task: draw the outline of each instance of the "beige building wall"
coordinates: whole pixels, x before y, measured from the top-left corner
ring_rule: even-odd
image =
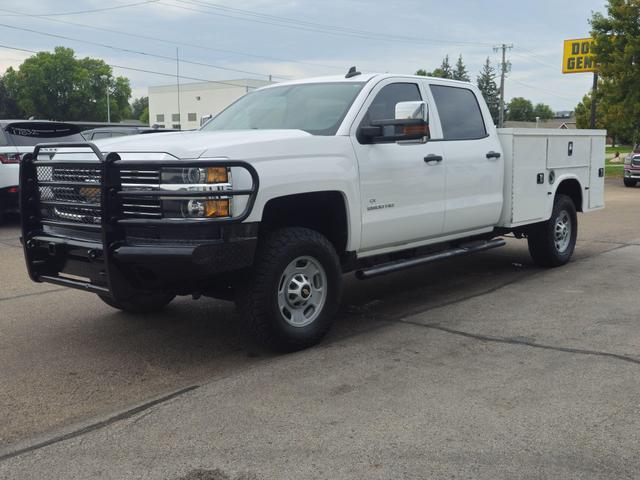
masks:
[[[202,117],[210,115],[215,115],[239,98],[254,89],[268,84],[271,82],[252,79],[238,79],[234,80],[224,80],[219,83],[208,82],[180,84],[179,111],[178,110],[178,90],[177,85],[149,86],[149,122],[151,126],[156,125],[162,128],[170,128],[186,130],[198,128]]]

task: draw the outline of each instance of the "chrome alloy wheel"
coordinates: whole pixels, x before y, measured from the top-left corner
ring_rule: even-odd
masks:
[[[327,294],[327,277],[323,267],[314,257],[302,256],[292,261],[286,268],[281,276],[278,286],[278,308],[284,320],[293,327],[304,327],[312,323],[321,313],[325,303]]]
[[[568,212],[563,209],[556,218],[554,229],[554,239],[556,250],[560,253],[564,253],[568,248],[571,242],[572,232],[572,225],[571,218]]]

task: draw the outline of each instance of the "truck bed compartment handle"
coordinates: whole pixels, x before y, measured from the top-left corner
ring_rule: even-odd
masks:
[[[493,158],[498,159],[501,157],[501,153],[493,151],[491,151],[486,154],[486,158],[489,159]]]

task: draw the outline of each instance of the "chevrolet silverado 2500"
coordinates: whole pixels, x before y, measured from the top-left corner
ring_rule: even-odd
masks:
[[[305,80],[269,86],[247,94],[196,131],[125,137],[91,143],[41,144],[21,164],[22,237],[28,270],[32,279],[94,292],[111,307],[135,313],[151,312],[166,306],[177,294],[233,299],[251,331],[269,346],[287,352],[316,344],[327,333],[339,303],[342,273],[351,272],[362,280],[443,259],[503,246],[508,233],[527,240],[533,260],[544,268],[567,264],[574,250],[578,230],[577,213],[603,208],[605,131],[496,129],[479,90],[471,84],[442,79],[386,74],[360,74],[352,70],[347,76]]]

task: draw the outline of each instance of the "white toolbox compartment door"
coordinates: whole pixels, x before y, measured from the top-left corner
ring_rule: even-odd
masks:
[[[514,135],[513,171],[512,204],[512,224],[545,220],[547,214],[548,178],[546,166],[547,162],[547,136],[536,136]],[[538,183],[538,177],[542,173],[542,183]]]
[[[605,164],[604,157],[606,138],[605,136],[596,136],[591,138],[591,155],[589,199],[589,209],[598,209],[604,207],[604,166]]]

